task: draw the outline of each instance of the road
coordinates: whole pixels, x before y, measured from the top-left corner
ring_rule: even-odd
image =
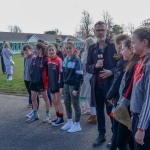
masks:
[[[33,123],[26,123],[26,119],[25,115],[30,111],[27,107],[26,109],[27,101],[27,97],[20,96],[6,95],[0,94],[0,150],[107,150],[106,146],[109,141],[111,137],[110,122],[107,116],[107,119],[106,117],[107,132],[106,137],[107,135],[107,141],[99,147],[98,148],[94,148],[93,149],[92,144],[94,140],[97,136],[97,126],[95,125],[88,125],[86,122],[88,116],[83,116],[81,117],[81,121],[82,131],[77,133],[67,133],[66,131],[62,131],[61,132],[60,127],[53,127],[49,124],[48,123],[44,124],[43,125],[42,120],[37,121]],[[40,101],[40,108],[39,110],[41,118],[44,116],[44,103],[42,99]],[[52,107],[51,109],[51,113],[54,114],[54,111]]]

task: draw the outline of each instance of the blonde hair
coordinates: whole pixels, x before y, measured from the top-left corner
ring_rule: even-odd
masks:
[[[10,43],[9,42],[5,42],[4,47],[5,48],[10,48]]]
[[[89,47],[95,43],[94,38],[90,37],[89,37],[85,40],[85,44],[87,47],[87,51],[89,48]]]

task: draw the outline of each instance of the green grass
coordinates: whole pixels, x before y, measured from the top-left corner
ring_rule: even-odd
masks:
[[[26,89],[24,85],[23,76],[23,68],[24,70],[23,63],[23,58],[19,55],[15,55],[13,56],[13,60],[15,63],[15,71],[13,75],[13,80],[11,81],[6,81],[6,74],[5,76],[2,72],[1,65],[0,63],[0,92],[8,93],[13,94],[25,94],[27,93]]]

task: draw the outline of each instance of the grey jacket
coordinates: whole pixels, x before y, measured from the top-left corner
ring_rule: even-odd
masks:
[[[139,114],[139,121],[138,128],[145,130],[147,129],[150,123],[150,59],[149,59],[146,65],[141,78],[137,81],[134,81],[133,89],[132,93],[130,109],[132,113],[136,113]]]

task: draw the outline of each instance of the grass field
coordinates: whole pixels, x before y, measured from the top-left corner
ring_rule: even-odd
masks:
[[[24,85],[23,76],[23,57],[22,57],[19,55],[15,55],[13,56],[13,60],[15,63],[15,71],[13,75],[13,80],[11,81],[6,81],[6,74],[5,76],[2,72],[1,65],[0,63],[0,92],[3,92],[13,94],[25,94],[27,93]]]

